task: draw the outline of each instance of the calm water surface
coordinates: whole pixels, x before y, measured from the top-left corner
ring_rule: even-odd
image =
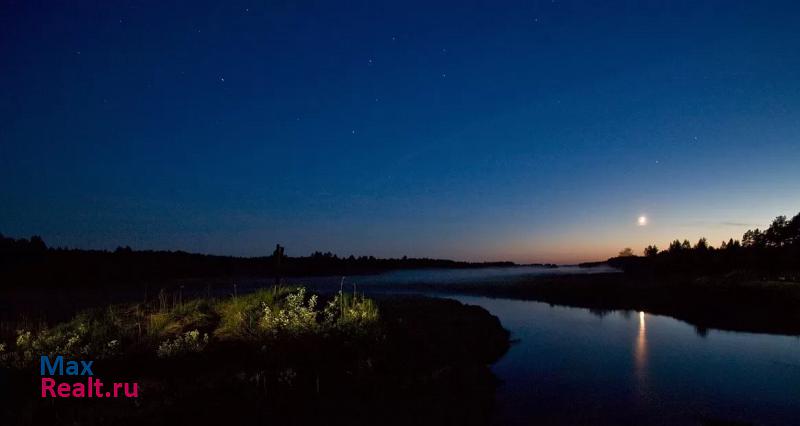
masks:
[[[693,424],[705,421],[735,421],[759,424],[800,424],[800,341],[797,337],[727,332],[711,330],[703,336],[697,334],[694,327],[671,318],[636,312],[614,312],[601,316],[584,309],[550,306],[546,303],[481,297],[459,296],[454,298],[464,303],[482,306],[498,317],[514,338],[519,340],[493,368],[497,376],[504,382],[498,393],[499,408],[498,423],[507,424],[555,423],[618,424]]]
[[[709,330],[702,335],[697,333],[695,327],[669,317],[652,315],[644,312],[615,311],[601,315],[586,309],[554,306],[538,302],[471,296],[443,295],[465,303],[482,306],[497,317],[518,341],[492,368],[503,383],[498,392],[498,424],[692,424],[736,422],[771,425],[800,425],[800,341],[798,337]],[[347,277],[345,287],[355,284],[374,291],[402,292],[405,285],[434,284],[502,283],[544,274],[609,272],[603,268],[548,268],[527,267],[454,270],[432,270],[400,271],[372,276]],[[340,278],[328,277],[338,290]]]

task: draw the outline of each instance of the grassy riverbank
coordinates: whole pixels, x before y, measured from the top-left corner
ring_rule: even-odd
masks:
[[[337,294],[324,300],[301,289],[275,288],[244,296],[215,299],[197,299],[171,305],[165,297],[148,304],[119,305],[81,312],[73,320],[50,326],[18,331],[14,336],[4,336],[1,358],[10,392],[2,396],[8,407],[2,414],[6,424],[147,424],[186,423],[213,424],[257,419],[278,424],[402,424],[423,418],[435,423],[485,424],[491,415],[496,382],[487,366],[508,350],[509,335],[496,318],[483,309],[449,300],[421,298],[396,298],[377,302],[356,294]],[[106,381],[138,381],[141,395],[136,400],[118,399],[109,400],[40,399],[38,354],[57,354],[94,361],[94,375]]]

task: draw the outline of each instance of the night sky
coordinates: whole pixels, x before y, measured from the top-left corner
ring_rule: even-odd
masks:
[[[357,255],[442,257],[455,259],[571,262],[607,258],[628,245],[638,252],[647,244],[704,236],[714,245],[751,227],[765,227],[774,216],[800,212],[800,2],[519,2],[285,2],[105,2],[1,0],[0,17],[0,233],[17,237],[39,234],[51,245],[90,248],[178,249],[216,254],[265,255],[280,241],[291,255],[305,255],[315,250]]]

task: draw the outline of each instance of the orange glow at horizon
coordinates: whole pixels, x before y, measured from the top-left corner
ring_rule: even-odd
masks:
[[[525,239],[515,239],[509,242],[498,243],[487,252],[475,253],[463,253],[469,260],[480,261],[491,259],[509,260],[519,263],[544,263],[571,264],[583,262],[602,261],[615,256],[624,248],[630,247],[636,255],[643,255],[644,248],[652,244],[665,251],[671,241],[688,239],[693,245],[702,237],[706,237],[710,244],[716,247],[722,242],[731,238],[740,240],[746,230],[766,226],[760,223],[710,226],[702,224],[694,226],[684,226],[667,224],[661,219],[657,223],[646,217],[646,225],[628,222],[624,224],[602,228],[577,227],[559,232],[555,230],[545,234],[532,235]]]

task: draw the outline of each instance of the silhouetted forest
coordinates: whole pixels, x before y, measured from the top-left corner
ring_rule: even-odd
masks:
[[[305,257],[291,257],[284,254],[283,247],[277,246],[272,255],[250,258],[197,254],[180,251],[168,251],[134,250],[129,247],[119,247],[114,251],[59,248],[48,247],[41,237],[34,236],[29,239],[15,239],[0,235],[0,274],[4,287],[88,287],[100,285],[193,278],[352,275],[382,272],[391,270],[419,268],[472,268],[506,266],[515,266],[513,262],[495,262],[475,263],[425,258],[395,258],[383,259],[370,256],[350,257],[340,257],[334,254],[317,252]]]
[[[800,276],[800,213],[790,219],[785,216],[777,216],[766,230],[755,229],[746,231],[741,240],[730,239],[721,243],[718,247],[714,247],[703,237],[693,245],[687,240],[674,240],[667,249],[661,250],[653,244],[644,249],[644,256],[635,256],[627,249],[620,252],[620,256],[608,260],[609,264],[627,272],[640,273],[649,273],[661,276],[680,275],[707,275],[739,272],[757,274],[762,278],[797,281]]]

